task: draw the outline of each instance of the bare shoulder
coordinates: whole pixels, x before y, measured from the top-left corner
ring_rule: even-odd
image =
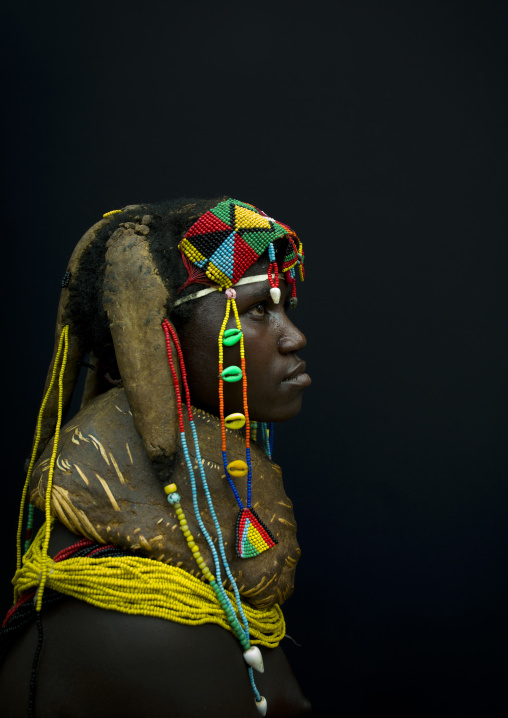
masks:
[[[38,718],[55,717],[79,718],[92,715],[96,718],[135,717],[160,713],[173,717],[220,715],[225,718],[241,716],[258,718],[245,663],[236,640],[230,633],[215,625],[192,627],[150,617],[128,615],[96,608],[83,602],[69,598],[46,610],[43,616],[44,639],[37,676],[36,702]],[[258,688],[268,701],[268,717],[309,715],[310,708],[289,666],[282,650],[263,650],[266,673],[255,675]],[[26,716],[31,668],[37,640],[37,628],[33,624],[13,647],[0,673],[0,691],[9,716]]]

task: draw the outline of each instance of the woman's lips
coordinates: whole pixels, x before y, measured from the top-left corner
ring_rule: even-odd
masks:
[[[303,361],[297,364],[286,376],[281,383],[289,384],[304,388],[311,384],[311,380],[310,376],[306,372],[306,363]]]

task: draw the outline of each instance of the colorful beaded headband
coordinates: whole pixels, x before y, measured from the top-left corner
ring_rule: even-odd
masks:
[[[196,292],[179,299],[173,303],[173,308],[187,302],[207,295],[213,292],[221,291],[221,288],[217,286],[213,286]],[[268,279],[266,275],[256,275],[249,277],[245,277],[239,280],[233,287],[235,288],[239,286],[266,281]]]
[[[271,295],[274,302],[278,303],[280,296],[278,272],[273,242],[285,236],[288,240],[288,245],[282,266],[282,271],[291,287],[291,297],[296,299],[295,269],[298,265],[301,280],[304,280],[304,256],[302,244],[294,231],[287,225],[277,221],[252,205],[229,198],[223,201],[200,217],[187,231],[179,245],[180,251],[190,262],[203,271],[209,279],[217,284],[219,288],[226,289],[236,284],[247,271],[268,248],[269,258],[268,277],[271,287]]]

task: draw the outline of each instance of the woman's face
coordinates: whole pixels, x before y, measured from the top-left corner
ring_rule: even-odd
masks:
[[[289,288],[280,276],[281,300],[276,306],[271,299],[269,279],[236,287],[236,299],[244,340],[246,364],[248,408],[251,421],[284,421],[296,415],[301,407],[303,389],[311,384],[311,379],[305,372],[305,362],[297,355],[306,345],[305,337],[287,315],[289,307]],[[219,414],[218,338],[226,307],[226,298],[223,292],[215,292],[197,301],[193,317],[179,332],[188,378],[192,404],[215,415]],[[225,414],[243,412],[242,381],[231,383],[224,381]],[[240,343],[230,347],[224,346],[224,368],[230,365],[240,366]],[[266,275],[268,263],[261,261],[251,267],[244,276]],[[226,328],[237,326],[232,310]]]

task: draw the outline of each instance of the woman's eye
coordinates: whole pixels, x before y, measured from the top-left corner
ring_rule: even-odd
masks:
[[[255,316],[257,317],[261,317],[265,315],[266,311],[266,307],[264,302],[260,302],[260,303],[254,305],[248,310],[250,314]]]

